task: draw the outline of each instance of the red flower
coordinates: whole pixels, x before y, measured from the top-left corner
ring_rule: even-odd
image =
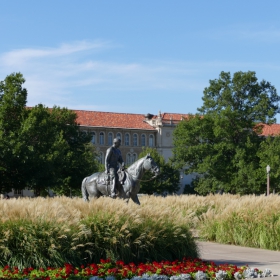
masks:
[[[127,271],[128,270],[123,270],[122,272],[122,276],[126,278],[128,274]]]
[[[217,265],[213,262],[208,262],[197,259],[184,258],[181,262],[177,260],[172,262],[166,261],[147,263],[140,263],[138,266],[133,263],[125,264],[121,259],[115,263],[108,259],[102,261],[98,264],[93,263],[86,266],[82,265],[80,269],[76,268],[73,265],[65,263],[64,267],[55,269],[48,266],[47,270],[40,268],[38,270],[47,274],[49,270],[51,273],[55,273],[55,277],[58,278],[67,279],[73,275],[105,277],[109,275],[114,275],[117,279],[126,278],[131,278],[135,275],[141,276],[145,273],[152,274],[156,273],[158,274],[170,276],[176,275],[184,273],[189,274],[193,277],[197,271],[201,271],[207,274],[211,279],[215,277],[215,272],[221,270],[226,271],[230,278],[233,279],[234,273],[238,272],[242,273],[246,268],[246,266],[238,268],[237,266],[225,264]],[[30,272],[34,270],[32,267],[24,268],[21,272],[17,267],[11,268],[7,265],[2,270],[4,279],[13,279],[14,275],[18,274],[17,277],[23,277],[36,280],[50,280],[50,276],[43,276],[39,277],[34,276],[30,276]],[[260,271],[255,268],[256,273]]]
[[[98,269],[98,266],[95,264],[90,264],[89,266],[92,268]]]
[[[117,261],[116,264],[118,266],[124,266],[124,262],[122,261]]]
[[[112,261],[109,259],[105,259],[107,260],[101,259],[100,262],[104,264],[105,263],[110,263]]]
[[[3,270],[6,271],[4,270],[9,270],[10,267],[7,265],[5,266],[4,266]]]

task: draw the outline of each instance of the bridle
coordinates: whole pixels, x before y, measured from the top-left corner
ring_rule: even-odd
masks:
[[[157,174],[155,175],[148,180],[147,180],[136,179],[136,181],[144,182],[148,182],[153,180],[159,175]],[[152,168],[148,169],[152,171],[152,173],[157,173],[156,170],[158,167],[159,166],[154,165],[154,167],[151,163],[151,167]],[[128,172],[126,168],[126,171],[129,175],[134,176]]]

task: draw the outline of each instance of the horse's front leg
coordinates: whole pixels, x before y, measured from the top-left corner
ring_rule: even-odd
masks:
[[[130,197],[134,203],[135,203],[139,205],[140,205],[140,202],[137,194],[131,194],[130,192]]]

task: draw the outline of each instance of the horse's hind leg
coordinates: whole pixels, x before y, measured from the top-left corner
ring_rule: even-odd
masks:
[[[92,181],[90,185],[88,187],[89,196],[90,200],[92,198],[100,198],[98,197],[102,196],[102,194],[98,189],[96,181]]]

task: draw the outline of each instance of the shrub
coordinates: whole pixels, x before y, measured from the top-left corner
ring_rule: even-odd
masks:
[[[184,257],[198,257],[197,247],[187,225],[184,220],[174,220],[172,212],[167,209],[158,208],[153,204],[147,203],[140,207],[133,204],[127,204],[122,200],[113,200],[109,198],[102,198],[86,203],[79,198],[72,199],[64,197],[49,199],[38,198],[34,199],[13,199],[0,202],[0,212],[7,214],[2,216],[2,222],[0,228],[0,265],[18,266],[19,268],[31,266],[33,267],[62,266],[65,262],[75,265],[85,264],[107,258],[114,260],[122,259],[127,262],[136,262],[182,259]]]

